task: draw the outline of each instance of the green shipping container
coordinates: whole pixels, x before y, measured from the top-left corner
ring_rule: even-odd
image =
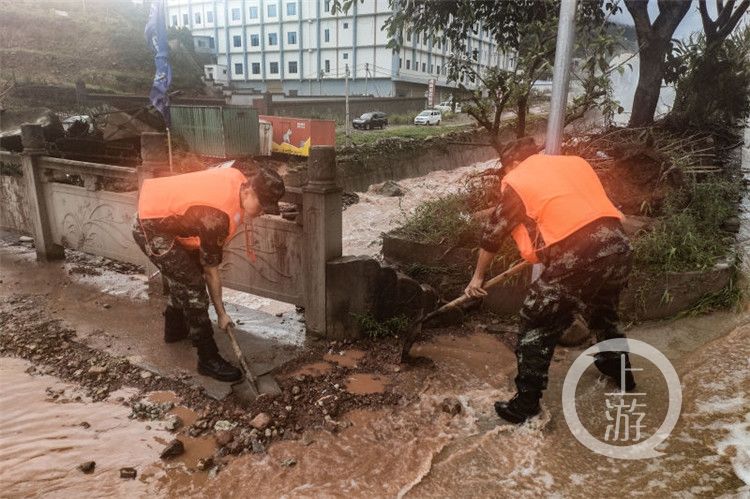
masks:
[[[186,142],[192,152],[201,155],[222,158],[235,158],[259,155],[260,151],[258,112],[253,108],[241,106],[198,106],[174,105],[170,107],[172,125],[171,132]]]

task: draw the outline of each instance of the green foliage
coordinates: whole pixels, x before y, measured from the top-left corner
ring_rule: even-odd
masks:
[[[731,237],[723,233],[721,227],[726,218],[736,213],[736,203],[739,193],[739,186],[730,182],[721,181],[706,183],[695,183],[684,189],[670,193],[665,203],[664,211],[665,215],[653,230],[634,240],[635,259],[638,266],[662,272],[700,270],[709,268],[726,255]]]
[[[471,215],[469,200],[466,193],[458,193],[427,201],[418,206],[412,215],[406,218],[405,222],[393,232],[411,240],[428,244],[458,246],[476,246],[480,229],[480,225]]]
[[[676,83],[676,98],[669,120],[677,124],[704,128],[717,127],[736,127],[750,115],[750,62],[750,25],[722,41],[711,45],[706,44],[705,36],[700,35],[685,43],[678,41],[673,41],[673,49],[667,59],[666,82]]]
[[[400,315],[381,321],[374,318],[370,313],[362,315],[354,314],[361,332],[371,339],[375,340],[393,336],[398,336],[406,331],[410,324],[409,320],[405,315]]]

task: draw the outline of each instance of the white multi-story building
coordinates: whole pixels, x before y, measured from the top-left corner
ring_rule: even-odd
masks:
[[[343,95],[344,79],[348,67],[351,94],[370,94],[378,96],[422,96],[430,79],[435,79],[438,91],[443,94],[456,86],[448,83],[446,67],[451,48],[422,34],[404,33],[402,50],[395,52],[388,47],[388,33],[382,29],[391,12],[388,0],[355,1],[348,13],[331,14],[331,0],[167,0],[167,18],[170,26],[186,27],[205,44],[216,51],[218,65],[207,68],[207,75],[219,81],[227,81],[233,88],[303,95]],[[470,52],[477,50],[479,68],[489,65],[508,67],[513,64],[512,58],[498,52],[485,30],[480,29],[477,35],[471,35],[467,45]]]

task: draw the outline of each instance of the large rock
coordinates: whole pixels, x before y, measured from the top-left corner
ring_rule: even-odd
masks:
[[[260,431],[264,430],[270,424],[271,420],[270,416],[266,413],[259,413],[250,421],[250,425],[254,428]]]
[[[396,182],[392,180],[388,180],[383,183],[373,187],[372,192],[379,195],[390,197],[399,197],[404,195],[403,188]]]

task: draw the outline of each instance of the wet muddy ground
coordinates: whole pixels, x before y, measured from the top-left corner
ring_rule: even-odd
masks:
[[[106,346],[98,336],[85,333],[92,321],[65,314],[65,306],[37,286],[38,272],[49,278],[49,267],[26,260],[3,249],[4,278],[0,293],[0,405],[3,409],[0,418],[0,487],[7,495],[108,496],[235,496],[250,493],[256,497],[301,496],[397,497],[504,496],[512,497],[673,494],[703,496],[744,493],[750,469],[750,310],[641,326],[629,330],[629,336],[654,344],[673,362],[683,382],[683,416],[663,448],[665,457],[636,462],[618,461],[593,454],[574,439],[562,415],[560,398],[563,375],[581,350],[561,348],[555,354],[542,417],[521,428],[502,425],[492,411],[493,401],[511,396],[515,364],[512,329],[490,317],[472,317],[463,328],[428,330],[411,352],[420,360],[407,366],[398,363],[398,341],[352,343],[306,342],[285,354],[289,358],[273,372],[282,388],[282,396],[259,401],[247,410],[237,405],[231,395],[218,402],[189,373],[162,368],[143,369],[143,352]],[[612,387],[589,370],[579,386],[578,411],[593,433],[603,433],[607,423],[602,400]],[[651,411],[645,420],[652,432],[664,412],[666,395],[662,377],[642,359],[635,359],[639,382]],[[98,305],[99,314],[120,313],[115,297],[67,276],[69,293],[86,297],[83,287],[111,308]],[[173,439],[181,440],[185,453],[164,460],[159,456]],[[134,468],[135,478],[121,478],[122,468]],[[159,341],[160,327],[157,317],[150,333]],[[95,463],[88,474],[78,468],[88,460]],[[22,272],[6,265],[25,263]]]

